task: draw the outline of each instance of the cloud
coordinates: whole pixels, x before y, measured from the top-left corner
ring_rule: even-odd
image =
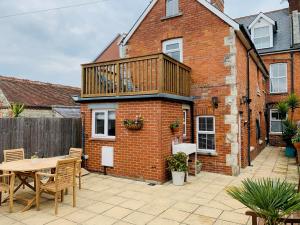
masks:
[[[15,17],[10,17],[6,19],[0,19],[0,74],[7,75],[13,75],[30,79],[76,86],[80,86],[80,64],[92,61],[107,44],[118,33],[127,32],[148,4],[150,0],[100,0],[97,4],[83,6]],[[50,1],[38,0],[18,0],[0,0],[0,15],[9,15],[17,13],[84,3],[92,1],[93,0],[52,0]],[[226,0],[226,12],[233,18],[256,13],[260,11],[267,11],[276,9],[286,7],[288,3],[280,4],[281,0]]]

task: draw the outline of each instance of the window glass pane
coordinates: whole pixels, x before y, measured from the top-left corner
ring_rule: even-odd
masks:
[[[206,118],[202,117],[200,117],[199,120],[199,131],[206,131]]]
[[[108,136],[115,136],[115,120],[116,118],[115,111],[109,111],[108,114]]]
[[[270,87],[270,91],[274,93],[279,93],[286,92],[287,90],[287,68],[285,63],[279,63],[277,64],[272,64],[270,67],[270,73],[271,78]]]
[[[104,136],[105,132],[105,113],[103,112],[96,112],[95,115],[95,134],[103,134]]]
[[[198,134],[198,149],[207,149],[207,143],[206,145],[207,141],[207,135],[205,134]]]
[[[211,117],[206,119],[207,121],[207,131],[214,131],[214,119]]]
[[[208,134],[207,137],[207,148],[205,149],[214,150],[215,148],[215,135],[213,134]]]
[[[263,37],[261,38],[255,38],[254,41],[255,45],[258,49],[265,48],[269,48],[270,46],[270,37]]]
[[[282,132],[281,127],[281,122],[279,121],[272,121],[271,124],[271,132]]]
[[[170,44],[166,46],[166,50],[175,50],[179,49],[179,43],[173,43],[175,44]]]
[[[166,54],[168,55],[174,59],[178,61],[180,61],[180,51],[175,51],[177,52],[170,52]]]
[[[271,116],[271,120],[280,120],[279,115],[279,113],[277,112],[272,111]]]
[[[178,0],[167,0],[166,3],[166,16],[170,16],[178,14],[179,12]]]
[[[266,27],[262,27],[256,28],[254,29],[254,33],[255,37],[264,37],[269,36],[269,26],[264,26]]]
[[[287,86],[287,82],[286,78],[279,78],[278,81],[278,92],[286,92],[287,90],[286,91]]]

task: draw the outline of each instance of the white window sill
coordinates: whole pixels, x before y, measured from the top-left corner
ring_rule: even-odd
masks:
[[[95,141],[112,141],[112,142],[116,140],[116,138],[114,137],[92,137],[88,140]]]
[[[286,92],[270,92],[270,95],[284,95],[288,94],[287,90]]]
[[[282,132],[271,132],[268,134],[273,135],[281,135],[282,137]]]
[[[182,14],[184,13],[180,12],[178,13],[173,15],[165,16],[161,18],[161,21],[174,18],[184,15]]]
[[[203,150],[199,150],[198,148],[197,153],[199,155],[214,156],[218,156],[217,152],[215,150],[213,151]]]

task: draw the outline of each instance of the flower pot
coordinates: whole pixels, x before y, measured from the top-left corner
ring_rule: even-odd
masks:
[[[199,174],[201,172],[202,168],[202,164],[197,164],[196,167],[196,174]]]
[[[286,157],[291,158],[295,157],[296,156],[296,152],[293,146],[287,146],[285,152]]]
[[[300,151],[300,142],[296,142],[298,143],[294,143],[294,146],[299,153]]]
[[[172,132],[175,133],[179,132],[179,127],[175,127],[177,128],[171,128]]]
[[[125,127],[129,130],[141,130],[143,127],[143,123],[139,122],[141,123],[126,124],[125,123]]]
[[[185,172],[182,172],[172,171],[172,177],[173,185],[178,186],[183,186],[184,184],[185,176]]]

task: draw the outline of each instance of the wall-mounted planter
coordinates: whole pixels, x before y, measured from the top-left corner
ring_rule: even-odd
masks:
[[[172,127],[170,128],[173,133],[175,133],[179,132],[179,127],[173,128]]]
[[[123,126],[124,125],[126,129],[131,130],[141,130],[143,127],[144,120],[143,119],[141,116],[137,116],[134,120],[129,119],[125,119],[123,122]]]
[[[133,124],[125,124],[123,125],[127,128],[125,129],[132,130],[141,130],[143,127],[143,123],[135,123]]]
[[[170,124],[170,128],[173,133],[175,133],[179,132],[180,123],[178,118],[176,121]]]

